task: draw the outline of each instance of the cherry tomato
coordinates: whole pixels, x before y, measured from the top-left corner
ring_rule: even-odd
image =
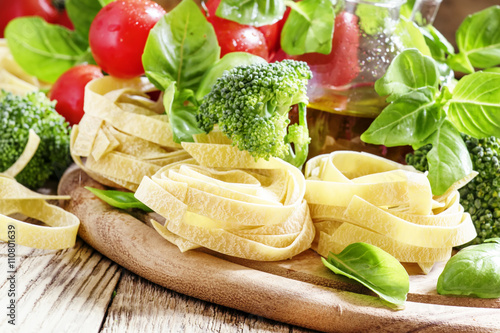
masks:
[[[74,30],[74,26],[69,17],[66,10],[65,10],[61,12],[60,13],[54,23],[65,27],[71,30]]]
[[[101,9],[96,16],[91,25],[89,33],[89,42],[92,53],[97,64],[106,72],[113,76],[120,78],[130,78],[138,76],[144,73],[144,69],[142,63],[142,55],[149,32],[160,18],[167,13],[161,6],[154,2],[147,0],[119,0],[110,3]]]
[[[92,65],[79,65],[69,69],[59,77],[52,87],[49,93],[49,99],[57,101],[56,106],[56,111],[60,114],[72,125],[79,123],[84,114],[83,106],[84,102],[84,92],[86,84],[92,80],[104,76],[101,70],[98,66]]]
[[[266,40],[269,52],[269,59],[273,59],[276,54],[280,49],[280,43],[281,33],[285,22],[288,17],[291,10],[288,6],[282,19],[275,23],[271,25],[266,25],[257,28],[264,34]]]
[[[360,70],[358,60],[358,53],[360,35],[358,23],[358,18],[353,14],[346,12],[341,12],[336,17],[334,34],[332,42],[332,51],[327,55],[316,53],[310,53],[294,58],[308,62],[316,77],[320,81],[335,86],[342,86],[347,84],[356,78]]]
[[[264,33],[255,27],[247,25],[242,25],[236,22],[224,19],[216,16],[216,10],[221,0],[210,0],[205,3],[208,12],[207,19],[213,26],[216,33],[219,44],[221,48],[221,57],[230,52],[245,52],[257,55],[269,61],[269,54],[268,43],[264,34]]]
[[[28,16],[40,16],[48,22],[53,23],[57,20],[59,13],[57,9],[53,5],[51,0],[0,0],[0,37],[4,38],[4,30],[9,21],[17,17]]]

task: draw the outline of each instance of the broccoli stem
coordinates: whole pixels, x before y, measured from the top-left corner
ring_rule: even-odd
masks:
[[[288,141],[294,144],[294,148],[289,144],[289,151],[284,160],[300,169],[301,169],[306,160],[308,156],[309,149],[309,142],[307,124],[307,107],[305,103],[298,103],[298,124],[302,129],[306,135],[307,139],[299,138],[294,138]]]

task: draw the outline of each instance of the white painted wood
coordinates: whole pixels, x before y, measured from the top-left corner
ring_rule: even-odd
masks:
[[[143,333],[164,332],[192,332],[197,333],[216,332],[220,333],[251,332],[305,333],[311,331],[270,320],[258,316],[252,315],[203,301],[177,293],[150,282],[124,269],[123,275],[118,286],[116,296],[113,300],[101,333],[139,332]]]
[[[62,251],[48,251],[32,249],[20,246],[16,247],[17,256],[16,261],[17,271],[15,275],[16,279],[16,295],[17,305],[15,326],[10,325],[6,313],[6,308],[10,299],[7,294],[10,284],[5,277],[0,280],[0,332],[42,333],[47,332],[69,332],[73,333],[82,332],[89,333],[98,332],[103,321],[111,296],[120,276],[121,268],[91,248],[79,239],[74,248]],[[6,243],[0,243],[0,264],[3,278],[7,271],[7,247]]]

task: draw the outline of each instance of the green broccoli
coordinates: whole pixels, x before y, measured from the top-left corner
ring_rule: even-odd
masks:
[[[280,158],[300,168],[306,160],[308,153],[309,138],[306,119],[307,91],[307,82],[313,76],[306,62],[287,60],[280,62],[240,66],[226,72],[216,81],[210,93],[205,96],[197,115],[197,120],[201,129],[208,134],[217,123],[221,131],[225,133],[240,150],[246,150],[256,159],[261,158],[268,159],[272,156]],[[289,113],[293,105],[298,105],[298,124],[289,125]]]
[[[0,96],[0,173],[6,170],[15,163],[22,153],[27,143],[30,128],[40,137],[40,143],[36,152],[31,160],[23,170],[15,177],[18,182],[30,188],[39,188],[53,175],[59,176],[71,162],[69,151],[69,126],[61,115],[54,110],[55,102],[50,101],[43,93],[39,92],[28,93],[24,98],[2,90]]]
[[[465,211],[469,213],[475,225],[478,236],[471,242],[467,245],[481,243],[486,239],[500,237],[500,165],[499,161],[500,157],[500,140],[495,137],[490,137],[479,139],[466,135],[461,135],[464,141],[471,157],[473,169],[479,173],[473,180],[459,190],[460,194],[460,201]],[[427,163],[426,156],[431,147],[427,145],[406,156],[407,163],[422,171],[427,171]]]

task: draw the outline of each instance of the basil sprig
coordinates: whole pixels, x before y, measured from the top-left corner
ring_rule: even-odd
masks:
[[[493,72],[477,72],[463,77],[454,87],[439,81],[438,65],[432,58],[422,55],[418,50],[410,49],[402,52],[394,59],[384,76],[376,82],[375,88],[380,95],[387,95],[390,103],[373,122],[366,132],[362,134],[361,139],[368,143],[385,145],[391,147],[395,146],[410,145],[415,149],[431,143],[433,147],[428,154],[429,170],[428,177],[435,195],[443,194],[452,184],[472,172],[472,164],[466,147],[460,136],[460,132],[479,138],[496,135],[500,132],[500,74]]]
[[[355,280],[375,292],[388,306],[399,309],[403,307],[409,290],[409,275],[399,261],[383,250],[373,245],[361,242],[348,245],[340,254],[329,253],[328,259],[321,258],[325,266],[334,272]]]
[[[447,63],[454,69],[466,73],[473,73],[475,68],[483,69],[500,65],[500,6],[493,6],[468,16],[459,27],[456,33],[456,40],[459,53],[453,54],[447,59]]]

